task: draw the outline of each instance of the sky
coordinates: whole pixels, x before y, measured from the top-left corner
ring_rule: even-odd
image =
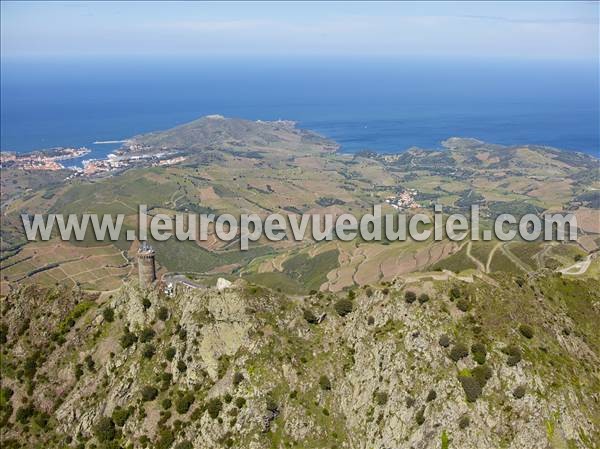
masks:
[[[162,55],[229,56],[290,56],[305,55],[328,56],[416,56],[577,60],[598,61],[599,2],[473,2],[280,2],[168,2],[47,2],[1,1],[1,52],[3,58]]]

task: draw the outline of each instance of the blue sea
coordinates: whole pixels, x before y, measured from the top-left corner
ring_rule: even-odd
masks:
[[[373,150],[380,152],[399,152],[413,146],[437,148],[442,140],[452,136],[473,137],[499,144],[538,144],[598,154],[600,146],[600,130],[598,65],[594,63],[543,61],[440,59],[323,58],[235,59],[214,58],[200,59],[135,57],[104,59],[2,59],[1,96],[1,149],[21,152],[56,146],[87,146],[94,152],[85,158],[104,156],[120,145],[93,145],[93,141],[120,140],[141,133],[172,127],[208,114],[263,120],[288,119],[340,142],[343,151]]]

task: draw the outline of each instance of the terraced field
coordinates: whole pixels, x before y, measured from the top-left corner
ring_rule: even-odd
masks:
[[[88,247],[75,246],[67,242],[56,241],[26,245],[19,253],[2,261],[1,265],[2,275],[2,292],[8,292],[10,283],[33,283],[45,285],[53,285],[57,283],[63,283],[71,286],[79,285],[83,288],[91,290],[111,290],[120,286],[124,278],[131,272],[132,266],[128,260],[117,248],[111,245]]]

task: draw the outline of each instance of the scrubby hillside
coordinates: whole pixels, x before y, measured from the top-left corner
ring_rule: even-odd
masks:
[[[68,290],[24,287],[2,301],[2,438],[4,447],[93,448],[131,447],[176,448],[400,448],[596,448],[600,439],[600,396],[599,361],[600,283],[539,274],[525,279],[504,275],[474,279],[473,283],[427,280],[408,284],[403,281],[355,290],[337,296],[322,294],[292,298],[240,282],[227,290],[179,291],[171,299],[157,292],[142,292],[130,284],[109,296],[99,298]]]
[[[283,149],[300,151],[304,149],[314,151],[326,148],[330,151],[336,149],[337,145],[313,132],[296,128],[295,122],[287,121],[254,121],[223,117],[219,115],[210,115],[176,127],[168,130],[154,132],[133,137],[132,143],[157,148],[182,148],[188,150],[205,150],[210,148],[247,150],[253,148],[266,148],[274,146]]]

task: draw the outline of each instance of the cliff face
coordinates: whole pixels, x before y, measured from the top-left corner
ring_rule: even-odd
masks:
[[[201,448],[239,447],[390,448],[595,448],[600,438],[599,336],[595,326],[600,322],[599,281],[567,280],[555,275],[540,275],[528,279],[500,276],[463,283],[428,279],[360,289],[343,296],[319,295],[292,298],[240,282],[225,290],[179,291],[171,298],[128,285],[109,296],[96,299],[75,291],[22,289],[3,301],[2,414],[4,447],[112,447]]]

